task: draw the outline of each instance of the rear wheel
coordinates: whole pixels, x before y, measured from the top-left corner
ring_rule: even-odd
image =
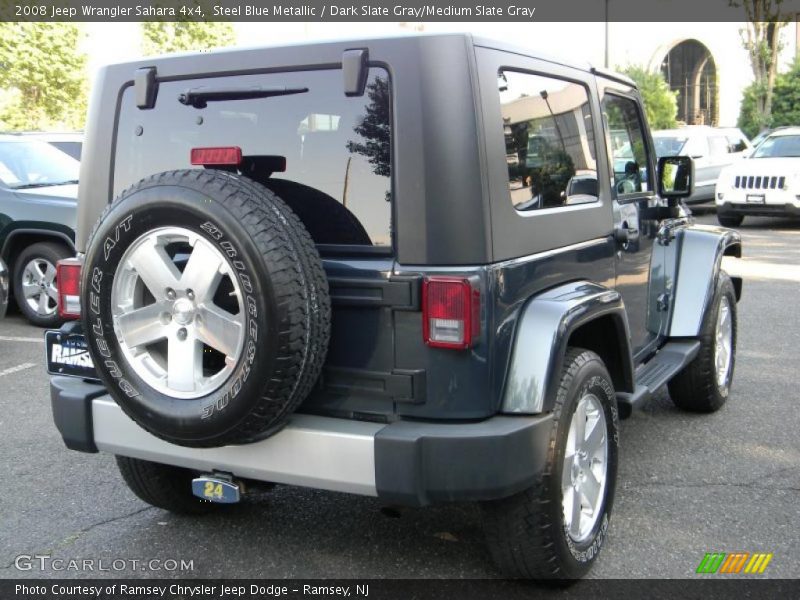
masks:
[[[718,214],[717,217],[718,221],[722,226],[727,227],[738,227],[742,224],[744,217],[743,215],[726,215]]]
[[[495,562],[506,576],[539,579],[581,577],[591,568],[605,540],[613,499],[617,471],[618,421],[616,399],[611,379],[600,357],[591,351],[574,348],[567,352],[555,406],[550,448],[544,473],[533,487],[511,497],[482,504],[488,546]]]
[[[132,492],[143,501],[155,507],[179,514],[200,515],[220,509],[223,505],[203,500],[193,495],[191,482],[195,476],[193,472],[187,469],[127,457],[117,456],[116,461],[123,479]]]
[[[57,310],[58,292],[57,288],[56,267],[57,262],[73,254],[63,245],[51,242],[42,242],[31,245],[20,253],[15,262],[13,287],[16,300],[22,313],[31,324],[42,327],[57,327],[62,321]]]

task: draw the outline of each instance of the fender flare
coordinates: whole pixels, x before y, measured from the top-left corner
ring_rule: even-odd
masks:
[[[549,411],[555,399],[564,359],[571,334],[584,325],[605,317],[612,317],[618,342],[623,345],[620,364],[622,388],[616,391],[633,391],[633,370],[628,323],[623,300],[618,291],[587,281],[578,281],[562,285],[542,293],[528,300],[521,310],[516,327],[514,343],[501,399],[501,412],[516,414],[536,414]]]
[[[65,242],[68,247],[74,252],[76,252],[74,241],[74,232],[67,227],[65,232],[56,229],[21,227],[16,229],[12,229],[7,235],[0,252],[0,257],[7,261],[9,258],[9,251],[15,238],[20,235],[35,235],[44,238],[50,238]]]
[[[741,257],[741,236],[737,231],[718,227],[692,226],[682,230],[678,237],[680,246],[675,284],[673,308],[668,333],[668,337],[680,337],[693,338],[698,337],[704,316],[712,300],[723,256],[729,255]],[[741,295],[741,279],[734,278],[737,301]]]

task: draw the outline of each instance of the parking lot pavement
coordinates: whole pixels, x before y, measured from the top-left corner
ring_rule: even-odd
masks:
[[[399,518],[386,517],[375,499],[284,486],[213,516],[196,519],[174,516],[139,502],[122,484],[112,457],[66,451],[51,420],[40,331],[14,316],[0,325],[0,476],[5,485],[0,511],[0,577],[40,577],[39,570],[20,571],[13,565],[18,555],[45,554],[60,558],[113,560],[170,559],[193,561],[193,570],[181,574],[196,577],[497,577],[482,541],[479,510],[473,504],[401,511]],[[674,408],[665,391],[622,423],[619,479],[610,535],[592,577],[691,577],[705,552],[772,552],[774,556],[764,576],[794,578],[800,570],[798,508],[800,495],[800,414],[797,409],[797,346],[800,335],[797,312],[800,223],[769,219],[747,219],[742,229],[746,256],[725,266],[746,276],[743,297],[739,305],[739,345],[732,396],[726,406],[714,415],[689,415]],[[145,571],[128,563],[124,571],[96,573],[103,576],[175,576],[174,571]],[[57,576],[82,577],[86,572],[60,571]],[[699,220],[713,224],[713,215]]]

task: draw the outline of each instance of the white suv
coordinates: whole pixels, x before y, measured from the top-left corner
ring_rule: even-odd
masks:
[[[734,227],[740,225],[745,216],[800,216],[800,126],[778,130],[769,135],[749,157],[723,169],[717,182],[715,199],[719,223],[725,226]]]

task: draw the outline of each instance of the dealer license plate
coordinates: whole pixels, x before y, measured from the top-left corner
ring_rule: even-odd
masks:
[[[79,334],[63,334],[57,330],[47,330],[45,334],[45,340],[47,371],[53,375],[62,375],[93,379],[98,379],[85,337]]]

